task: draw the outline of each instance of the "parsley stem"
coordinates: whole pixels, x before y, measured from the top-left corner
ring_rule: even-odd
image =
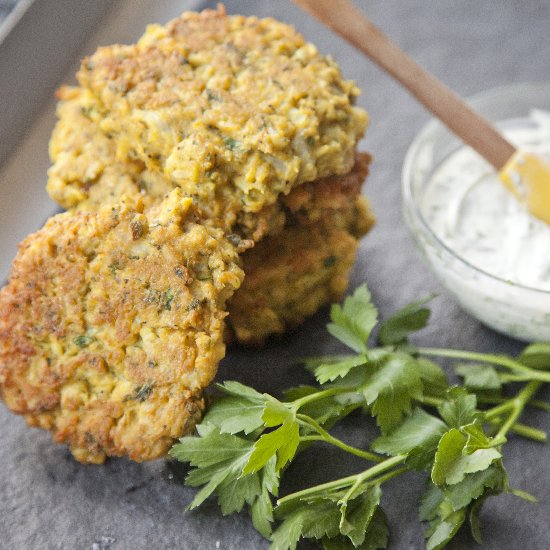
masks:
[[[352,392],[355,390],[352,388],[340,387],[338,388],[330,388],[325,390],[319,391],[314,393],[295,400],[290,403],[292,410],[296,411],[300,408],[306,404],[335,395]]]
[[[534,371],[535,375],[531,374],[517,374],[499,373],[499,378],[503,383],[518,382],[523,382],[533,380],[535,376],[537,380],[539,375],[535,373],[538,371]]]
[[[507,401],[490,409],[484,411],[485,419],[489,420],[500,417],[503,413],[507,412],[515,407],[514,399],[508,399]]]
[[[530,368],[515,360],[505,356],[461,350],[434,348],[419,348],[418,353],[425,355],[479,361],[504,367],[516,371],[525,373],[529,380],[539,380],[545,382],[550,382],[550,372],[538,371]]]
[[[355,492],[365,481],[370,480],[379,484],[381,484],[385,481],[408,470],[406,467],[402,467],[376,479],[377,480],[372,480],[373,476],[372,473],[373,467],[357,475],[355,482],[354,482],[341,500],[342,501],[346,501],[352,498]]]
[[[485,404],[499,404],[510,401],[510,397],[493,397],[477,395],[477,399],[478,403]],[[527,403],[527,407],[528,406],[540,409],[545,411],[550,412],[550,403],[543,400],[536,399],[532,399]]]
[[[381,485],[382,484],[388,481],[393,478],[410,471],[409,467],[403,466],[375,479],[374,482]]]
[[[526,438],[542,443],[546,443],[548,439],[548,436],[546,432],[542,430],[520,423],[515,423],[510,430],[510,431]]]
[[[321,441],[325,441],[325,440],[322,436],[318,435],[309,435],[305,436],[300,436],[300,441],[303,442],[310,442]]]
[[[354,455],[367,460],[380,463],[384,461],[384,458],[370,452],[353,447],[334,437],[312,418],[306,415],[301,414],[297,414],[297,418],[301,424],[305,425],[315,430],[323,440],[330,444],[334,445],[347,452]],[[303,440],[303,437],[309,437],[304,435],[301,439]]]
[[[334,489],[342,489],[354,484],[359,475],[365,481],[385,472],[402,463],[406,460],[407,455],[399,455],[386,459],[382,462],[360,473],[305,489],[288,495],[282,498],[277,501],[277,507],[291,501],[303,499],[319,493]]]
[[[541,443],[546,443],[548,439],[547,433],[543,431],[533,427],[520,423],[516,422],[510,429],[510,431],[518,435],[531,440]],[[493,419],[488,422],[497,426],[502,423],[498,419]]]
[[[511,413],[494,438],[495,442],[504,443],[506,440],[506,436],[522,413],[526,405],[531,398],[539,389],[542,384],[540,381],[531,381],[519,392],[515,398],[511,399],[511,403],[514,405]]]
[[[443,399],[436,397],[425,395],[423,395],[419,401],[420,403],[433,407],[437,407],[441,405],[444,401]]]
[[[378,477],[374,479],[369,477],[368,484],[373,485],[381,485],[391,479],[409,471],[409,467],[403,466]],[[339,502],[339,504],[346,502],[349,500],[354,498],[354,493],[362,486],[360,485],[366,484],[366,480],[362,478],[360,473],[356,480]]]
[[[537,408],[550,412],[550,403],[547,402],[543,400],[539,400],[533,399],[535,400],[530,400],[527,404],[527,406],[529,406]]]
[[[500,416],[515,408],[515,399],[509,399],[490,409],[483,411],[486,421],[493,425],[501,425],[502,421]],[[515,422],[510,429],[510,431],[527,438],[543,443],[547,441],[547,435],[544,431],[519,423]],[[530,405],[534,402],[530,401],[525,405]]]

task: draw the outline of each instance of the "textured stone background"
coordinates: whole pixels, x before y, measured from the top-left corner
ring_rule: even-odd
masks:
[[[182,514],[194,492],[177,483],[183,471],[172,471],[164,461],[139,465],[125,460],[112,460],[103,466],[83,466],[73,461],[67,451],[51,442],[48,434],[27,428],[23,421],[0,407],[0,548],[8,550],[48,549],[231,549],[248,550],[265,548],[269,545],[254,532],[247,515],[221,517],[215,503],[208,503],[198,512]],[[226,1],[229,13],[272,15],[293,25],[340,63],[345,75],[356,80],[364,91],[359,103],[370,111],[372,123],[362,147],[374,153],[375,161],[364,192],[371,198],[379,220],[375,230],[364,240],[352,280],[353,287],[367,280],[383,315],[408,302],[434,291],[442,294],[434,303],[433,326],[420,334],[419,342],[432,346],[466,347],[477,350],[515,352],[521,345],[490,331],[466,314],[448,297],[421,262],[401,219],[400,172],[406,148],[428,117],[397,85],[335,36],[302,14],[287,1]],[[370,0],[361,4],[372,19],[418,60],[463,95],[514,82],[549,80],[550,63],[550,3],[542,0]],[[533,492],[540,500],[535,506],[510,496],[490,500],[481,514],[486,549],[550,548],[550,465],[548,448],[518,440],[507,446],[505,459],[513,486]],[[291,363],[298,357],[328,352],[336,348],[323,330],[328,313],[324,310],[295,333],[258,351],[235,348],[230,350],[217,379],[234,379],[277,394],[282,388],[309,380],[307,375]],[[0,200],[16,198],[20,184],[40,196],[42,207],[53,209],[42,190],[45,178],[47,137],[53,122],[53,103],[49,103],[37,127],[19,149],[17,167],[15,161],[0,174]],[[184,8],[206,7],[216,2],[192,2],[132,0],[118,3],[105,25],[79,55],[93,50],[95,45],[112,41],[126,42],[137,38],[148,20],[166,21]],[[423,549],[422,530],[415,511],[423,488],[422,480],[412,476],[390,482],[384,497],[391,528],[391,549]],[[282,492],[357,471],[359,464],[335,451],[305,451],[287,473],[288,481]],[[21,196],[20,224],[0,218],[0,229],[10,232],[13,248],[23,227],[40,225],[41,219],[24,220],[33,214]],[[341,427],[338,434],[359,446],[366,445],[371,434],[358,415]],[[549,418],[531,412],[530,422],[549,430]],[[451,546],[455,549],[476,546],[466,533]],[[2,258],[2,272],[7,268],[7,258]]]

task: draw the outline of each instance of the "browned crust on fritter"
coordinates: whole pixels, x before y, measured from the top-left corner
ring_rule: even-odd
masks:
[[[342,176],[331,176],[301,185],[282,200],[283,205],[291,217],[291,223],[298,223],[302,225],[313,224],[326,217],[335,211],[347,211],[354,206],[356,197],[360,194],[362,185],[368,174],[371,157],[368,153],[356,153],[354,166],[351,171]]]
[[[240,212],[256,213],[302,183],[335,174],[345,174],[353,166],[355,145],[366,127],[367,114],[354,104],[359,91],[353,82],[345,80],[336,64],[320,53],[290,26],[269,18],[228,16],[223,9],[186,14],[164,26],[150,25],[137,44],[105,46],[83,61],[78,76],[79,88],[65,88],[61,93],[63,101],[73,101],[81,114],[60,109],[59,126],[77,126],[83,117],[97,125],[106,140],[111,140],[117,161],[141,163],[148,171],[159,174],[194,198],[209,220],[228,230]],[[76,205],[72,189],[62,189],[73,182],[82,183],[96,176],[86,163],[64,166],[66,127],[54,133],[51,150],[56,182],[49,187],[64,206]],[[84,154],[88,146],[81,143]],[[97,162],[104,162],[99,154]]]
[[[324,217],[313,224],[307,223],[288,226],[279,234],[265,238],[243,254],[243,268],[246,274],[244,282],[229,303],[229,330],[226,339],[231,340],[234,336],[241,344],[260,345],[270,336],[282,333],[297,326],[324,305],[340,299],[347,287],[349,275],[355,259],[359,238],[369,230],[375,221],[366,200],[361,196],[356,196],[351,203],[339,209],[326,210]]]
[[[58,109],[61,120],[70,120],[71,124],[57,124],[50,144],[52,157],[56,158],[56,162],[49,170],[48,193],[64,207],[93,212],[103,205],[119,202],[123,195],[142,200],[146,209],[156,204],[174,188],[174,184],[159,171],[150,170],[140,161],[118,161],[115,145],[86,114],[89,106],[76,88],[63,87],[59,92],[60,102]],[[356,153],[354,165],[348,173],[338,176],[330,176],[295,187],[288,195],[281,195],[276,202],[255,213],[240,211],[224,229],[237,234],[240,238],[251,239],[257,242],[269,235],[274,235],[283,230],[286,225],[296,223],[315,223],[332,211],[342,209],[353,203],[367,175],[371,157],[366,153]],[[207,219],[206,223],[218,225],[217,220]]]
[[[349,173],[339,176],[331,176],[303,184],[293,189],[288,195],[280,197],[277,203],[263,209],[255,215],[242,214],[235,228],[236,232],[253,240],[257,243],[267,236],[274,236],[281,232],[286,227],[298,224],[303,225],[315,224],[322,219],[332,215],[336,211],[342,211],[349,212],[361,190],[362,185],[368,174],[371,157],[368,153],[356,153],[354,166]]]
[[[224,239],[222,232],[195,224],[192,203],[175,190],[164,202],[144,215],[141,204],[106,207],[96,214],[70,213],[54,216],[43,229],[22,241],[8,285],[0,291],[0,397],[12,411],[25,416],[29,424],[51,430],[56,441],[68,443],[78,461],[101,462],[108,456],[127,456],[138,461],[164,456],[174,439],[192,429],[203,407],[201,391],[212,380],[224,351],[223,338],[225,303],[243,280],[236,247]]]
[[[291,191],[289,195],[280,197],[276,203],[265,207],[257,213],[239,212],[231,237],[234,243],[243,238],[252,238],[262,250],[270,248],[271,243],[262,241],[267,237],[276,235],[295,225],[310,226],[329,219],[334,227],[344,228],[351,235],[358,238],[367,232],[374,220],[368,209],[363,209],[368,215],[359,214],[355,204],[363,182],[367,175],[371,158],[367,153],[356,153],[355,163],[351,171],[341,176],[331,176],[301,185]],[[78,164],[86,158],[90,169],[90,182],[87,187],[77,182],[72,183],[73,196],[84,198],[78,208],[92,211],[97,210],[99,204],[120,201],[120,193],[128,193],[137,198],[142,198],[147,206],[157,204],[164,193],[172,187],[166,179],[133,163],[116,162],[113,143],[103,136],[91,122],[78,111],[77,107],[69,102],[62,109],[77,109],[71,115],[82,124],[83,131],[89,132],[89,139],[81,150],[83,140],[72,127],[58,126],[56,140],[65,142],[66,154],[72,155],[72,162]],[[235,331],[238,339],[243,343],[262,342],[268,333],[265,316],[258,319],[256,309],[242,308],[234,323],[236,327],[247,327]],[[269,315],[278,319],[271,323],[275,332],[280,332],[282,327],[295,326],[314,311],[309,307],[304,315],[290,314],[285,322],[285,301],[278,303],[272,302]],[[255,301],[262,290],[250,284],[246,284],[239,294],[245,302]],[[318,303],[319,308],[334,295],[327,291]],[[248,252],[244,258],[246,270],[254,269],[248,266],[247,256],[258,252]],[[55,182],[56,170],[54,165],[50,174],[50,181]],[[92,171],[94,165],[99,171],[97,178]],[[96,159],[95,151],[99,146],[101,155]],[[285,286],[285,278],[277,283]],[[247,319],[247,311],[251,311],[251,318]],[[73,91],[69,89],[64,92],[70,95]],[[253,297],[247,297],[247,293],[252,293]],[[250,277],[256,277],[253,271]]]

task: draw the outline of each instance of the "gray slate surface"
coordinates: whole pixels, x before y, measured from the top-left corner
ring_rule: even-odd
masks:
[[[0,548],[8,550],[47,549],[233,549],[246,550],[267,548],[268,544],[255,533],[246,515],[221,517],[215,503],[209,503],[199,511],[183,515],[182,510],[195,492],[176,483],[182,471],[171,471],[164,461],[139,465],[125,460],[112,460],[103,466],[83,466],[74,462],[65,448],[53,444],[47,433],[27,428],[23,421],[0,407]],[[363,146],[376,158],[366,189],[378,216],[377,228],[364,240],[352,280],[353,287],[367,280],[383,315],[414,299],[434,291],[442,294],[434,304],[433,325],[418,338],[424,345],[510,352],[519,350],[520,344],[482,327],[447,296],[421,262],[401,218],[400,169],[407,146],[428,117],[398,86],[316,22],[308,19],[286,1],[226,1],[229,13],[272,15],[293,24],[325,52],[330,52],[348,77],[356,79],[364,92],[359,102],[370,111],[372,122]],[[548,79],[550,64],[550,3],[540,0],[370,0],[362,4],[372,19],[417,59],[464,95],[512,82]],[[507,450],[506,462],[513,486],[533,492],[541,501],[535,506],[509,496],[490,500],[482,514],[485,549],[550,548],[550,465],[548,448],[515,439]],[[231,348],[217,379],[235,379],[273,393],[291,385],[308,381],[308,376],[292,364],[297,357],[329,352],[337,348],[324,332],[327,310],[306,323],[299,331],[259,351]],[[416,476],[393,481],[384,493],[391,529],[391,549],[423,549],[422,529],[416,518],[416,507],[424,485]],[[357,471],[359,464],[335,451],[305,451],[289,471],[285,491]],[[371,434],[362,417],[352,417],[338,433],[358,445],[366,445]],[[529,421],[550,430],[550,419],[533,413]],[[471,548],[476,546],[465,534],[451,548]]]

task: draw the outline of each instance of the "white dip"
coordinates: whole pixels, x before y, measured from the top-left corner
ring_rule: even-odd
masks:
[[[422,215],[434,233],[445,246],[470,265],[487,274],[478,273],[439,254],[431,258],[432,264],[443,281],[457,296],[464,306],[480,319],[498,330],[522,339],[550,341],[550,226],[530,215],[525,206],[519,203],[500,181],[494,169],[469,147],[463,146],[453,153],[436,169],[424,190],[420,206]],[[518,147],[550,158],[550,113],[533,110],[528,119],[519,119],[505,123],[502,128],[510,141]]]

